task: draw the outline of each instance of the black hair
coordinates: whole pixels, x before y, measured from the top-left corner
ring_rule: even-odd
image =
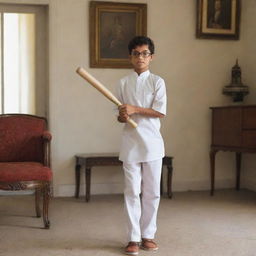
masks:
[[[149,37],[143,36],[136,36],[129,42],[128,46],[129,54],[131,54],[133,49],[135,49],[137,46],[148,45],[149,51],[152,53],[150,54],[154,54],[154,52],[155,48],[154,43]]]

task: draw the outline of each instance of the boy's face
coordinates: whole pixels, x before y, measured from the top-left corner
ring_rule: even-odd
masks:
[[[153,57],[148,47],[148,45],[140,45],[142,46],[137,46],[136,48],[132,50],[132,52],[130,56],[130,60],[133,66],[135,71],[139,74],[149,69],[149,65]]]

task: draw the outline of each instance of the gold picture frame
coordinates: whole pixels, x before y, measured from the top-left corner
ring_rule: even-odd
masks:
[[[143,4],[123,3],[109,2],[91,1],[89,15],[90,13],[90,67],[95,68],[131,68],[128,56],[128,50],[127,46],[129,41],[136,35],[146,35],[147,31],[147,5]]]
[[[214,39],[225,39],[238,40],[239,38],[240,13],[241,11],[240,0],[197,0],[197,23],[196,36],[197,38]]]

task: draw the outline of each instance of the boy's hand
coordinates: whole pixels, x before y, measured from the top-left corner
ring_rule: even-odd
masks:
[[[119,111],[119,115],[121,116],[125,116],[125,115],[129,116],[136,113],[136,106],[131,105],[127,104],[124,104],[118,107]]]
[[[126,123],[129,117],[128,115],[119,115],[117,119],[118,119],[118,121],[122,123]]]

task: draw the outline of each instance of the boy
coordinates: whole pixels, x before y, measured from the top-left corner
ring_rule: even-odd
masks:
[[[156,222],[157,214],[160,198],[160,184],[162,164],[162,159],[164,156],[164,145],[162,137],[160,133],[160,118],[164,117],[166,113],[166,92],[164,80],[149,72],[149,65],[153,58],[154,50],[154,43],[150,38],[142,36],[137,36],[131,40],[128,46],[130,60],[134,68],[134,72],[120,80],[117,90],[119,100],[124,103],[119,108],[119,112],[118,121],[126,123],[129,116],[139,125],[136,129],[127,124],[124,127],[119,158],[123,163],[125,182],[124,197],[128,228],[128,244],[125,249],[125,253],[129,255],[137,255],[139,251],[139,246],[141,241],[141,248],[145,250],[158,250],[157,244],[153,241],[156,230]]]

